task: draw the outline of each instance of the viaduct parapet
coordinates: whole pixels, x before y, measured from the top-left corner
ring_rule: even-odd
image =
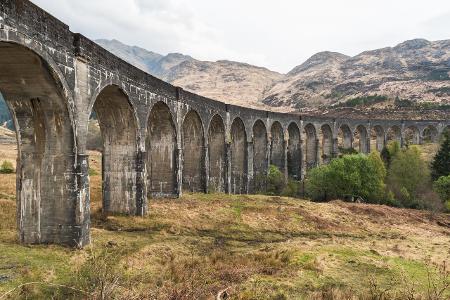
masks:
[[[394,139],[403,144],[419,144],[426,140],[436,140],[445,129],[450,127],[450,121],[364,120],[322,118],[277,113],[229,105],[191,93],[162,81],[128,64],[80,34],[71,32],[68,26],[27,0],[1,0],[0,5],[0,90],[13,116],[18,142],[17,176],[18,227],[21,243],[53,243],[81,246],[88,244],[90,236],[90,203],[87,144],[88,122],[92,112],[96,112],[102,134],[103,211],[142,216],[147,213],[149,197],[178,197],[183,191],[198,192],[250,193],[258,188],[258,178],[264,177],[270,164],[276,165],[288,177],[300,180],[307,169],[321,163],[326,163],[344,148],[354,148],[365,153],[373,149],[381,150],[388,140]]]

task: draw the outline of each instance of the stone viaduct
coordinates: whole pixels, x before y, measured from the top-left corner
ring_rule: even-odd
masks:
[[[306,169],[328,161],[339,153],[339,149],[354,147],[365,153],[374,148],[381,149],[388,139],[396,139],[401,143],[419,143],[427,139],[436,139],[446,128],[450,128],[450,121],[361,120],[321,118],[264,111],[229,105],[196,95],[157,79],[123,61],[80,34],[70,32],[69,27],[27,0],[1,0],[0,5],[0,91],[4,97],[13,116],[18,142],[17,177],[17,215],[20,241],[24,243],[54,243],[79,246],[88,245],[90,237],[90,206],[87,143],[88,120],[94,110],[97,114],[103,138],[102,166],[103,172],[103,211],[142,216],[147,213],[149,197],[178,196],[184,191],[202,192],[251,193],[258,185],[255,179],[265,175],[269,164],[277,165],[287,177],[301,179]]]

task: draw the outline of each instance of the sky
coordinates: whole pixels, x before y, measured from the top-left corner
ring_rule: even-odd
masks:
[[[186,54],[201,60],[215,60],[225,59],[249,63],[285,73],[320,51],[334,51],[353,56],[363,51],[395,45],[406,40],[417,38],[425,38],[429,40],[450,39],[450,0],[308,0],[146,0],[33,0],[33,2],[70,26],[72,32],[78,32],[92,39],[104,38],[115,39],[130,45],[135,45],[164,55],[175,52]]]

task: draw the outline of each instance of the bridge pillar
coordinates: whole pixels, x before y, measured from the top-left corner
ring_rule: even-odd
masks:
[[[176,173],[175,192],[178,197],[182,197],[182,186],[183,170],[182,172],[183,164],[183,152],[182,148],[177,145],[177,147],[175,150],[175,157]]]
[[[337,137],[332,139],[332,158],[336,158],[337,157],[339,152],[338,145],[338,139]]]
[[[253,141],[248,141],[247,144],[247,175],[246,190],[247,194],[253,193],[254,182],[253,181],[254,174],[253,169],[253,155],[254,157],[253,149],[254,151],[253,145]]]
[[[202,176],[204,192],[207,193],[209,192],[210,171],[209,149],[206,138],[205,141],[205,143],[203,149],[203,156],[204,154],[203,161],[203,167],[202,173],[203,171],[203,176]]]
[[[226,142],[225,145],[225,161],[226,169],[225,178],[226,184],[225,190],[227,194],[231,194],[232,192],[232,187],[231,180],[232,176],[231,159],[231,144],[230,142]]]
[[[145,168],[147,157],[147,152],[139,150],[137,154],[136,163],[136,216],[145,216],[148,210],[147,191],[146,168]]]
[[[284,177],[286,182],[288,182],[288,176],[289,178],[288,169],[288,141],[286,140],[283,141],[284,159],[283,163],[284,165]]]
[[[369,133],[369,137],[366,138],[366,145],[367,153],[370,153],[371,151],[371,140],[370,135]]]

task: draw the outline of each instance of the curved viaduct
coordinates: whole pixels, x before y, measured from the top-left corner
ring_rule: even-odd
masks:
[[[184,191],[206,192],[249,193],[259,188],[270,163],[278,166],[286,175],[300,180],[308,167],[327,162],[343,148],[354,148],[366,153],[374,148],[381,149],[388,139],[396,139],[402,143],[419,143],[427,139],[435,139],[450,125],[450,121],[362,120],[320,118],[270,112],[229,105],[193,94],[155,78],[123,61],[80,34],[72,33],[66,25],[27,0],[5,0],[0,2],[0,89],[13,116],[18,141],[17,178],[18,227],[21,243],[55,243],[82,246],[89,243],[90,208],[87,144],[88,120],[94,110],[98,118],[103,140],[102,164],[103,168],[103,211],[143,216],[147,213],[148,198],[162,196],[178,196]]]

